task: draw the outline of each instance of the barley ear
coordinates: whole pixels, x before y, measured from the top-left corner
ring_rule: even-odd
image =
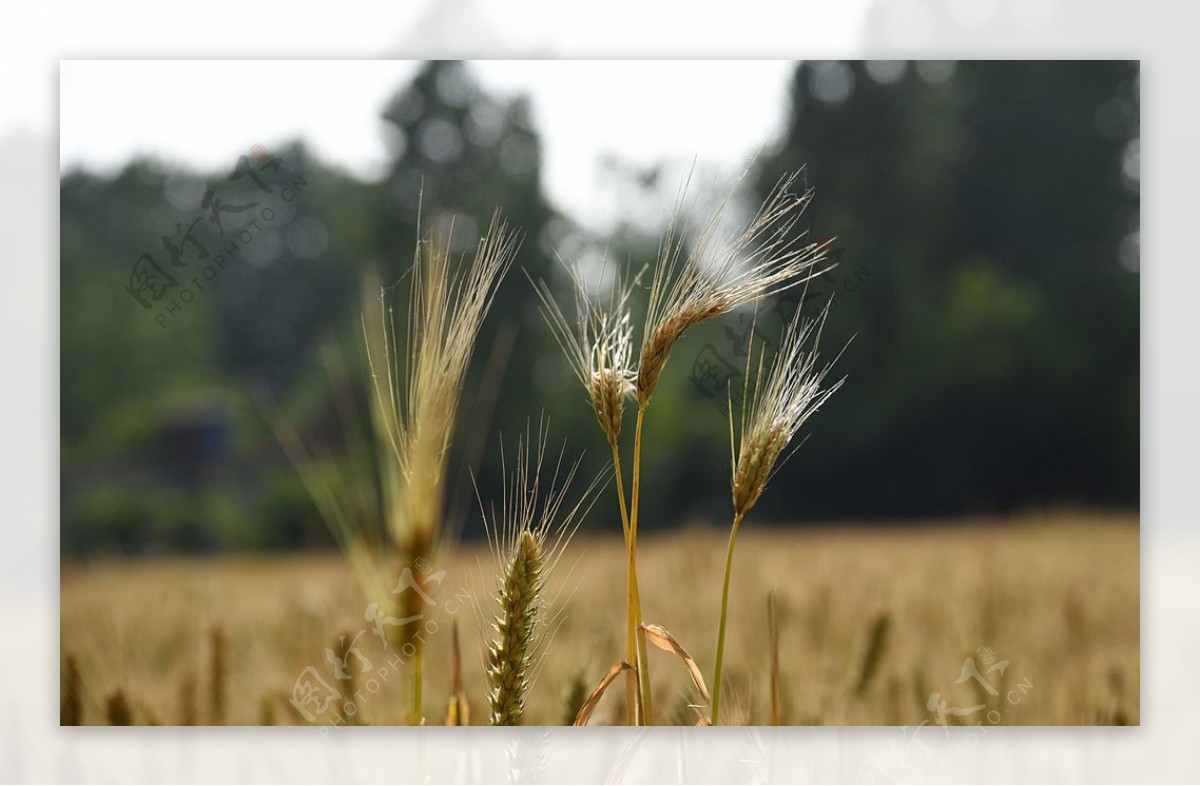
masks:
[[[499,595],[500,612],[494,623],[496,637],[488,650],[488,674],[491,685],[489,696],[491,711],[491,725],[505,726],[518,725],[524,712],[524,700],[528,685],[534,630],[537,622],[538,598],[541,589],[542,555],[538,538],[531,532],[525,529],[516,541]]]

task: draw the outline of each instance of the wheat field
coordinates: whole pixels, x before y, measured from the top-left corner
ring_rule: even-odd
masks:
[[[938,723],[1046,725],[1139,723],[1139,525],[1135,515],[1057,514],[1014,519],[775,529],[747,525],[739,538],[731,591],[721,720],[726,724],[857,725]],[[412,684],[402,653],[375,633],[366,602],[342,556],[324,553],[63,563],[61,581],[61,644],[64,710],[86,725],[123,721],[139,724],[312,725],[327,737],[352,724],[406,724]],[[578,706],[625,649],[625,550],[618,531],[613,536],[579,535],[570,542],[550,583],[545,630],[523,720],[524,725],[569,725]],[[461,643],[462,694],[472,725],[488,722],[484,620],[496,581],[486,545],[467,543],[431,563],[422,628],[426,651],[422,703],[425,724],[444,725],[453,690],[453,620]],[[705,679],[711,681],[727,531],[695,527],[642,538],[638,566],[645,623],[666,627],[696,660]],[[704,705],[679,657],[653,648],[649,656],[656,724],[695,724]],[[341,696],[307,720],[289,700],[308,667]],[[616,682],[595,709],[591,725],[624,723],[624,694]],[[777,597],[779,707],[772,718],[772,652],[767,598]],[[334,659],[341,655],[351,682],[338,681]]]

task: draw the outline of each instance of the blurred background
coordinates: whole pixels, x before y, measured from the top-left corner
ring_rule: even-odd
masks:
[[[525,237],[518,263],[532,276],[565,285],[555,254],[594,273],[652,262],[663,223],[689,170],[697,205],[711,204],[750,166],[737,198],[750,209],[783,174],[802,168],[815,197],[806,218],[814,239],[831,238],[837,269],[811,283],[805,299],[786,297],[695,330],[675,350],[647,422],[643,527],[724,526],[728,518],[728,421],[714,376],[741,379],[748,332],[771,344],[792,312],[834,299],[824,346],[831,353],[855,336],[837,367],[849,382],[805,428],[810,438],[772,482],[755,515],[762,523],[903,522],[1063,508],[1136,510],[1139,498],[1139,90],[1136,62],[824,62],[741,64],[512,64],[444,62],[358,65],[375,73],[360,81],[297,82],[310,93],[296,113],[315,118],[288,137],[239,115],[239,104],[270,103],[249,93],[225,105],[198,100],[181,81],[168,100],[148,74],[116,84],[98,63],[64,64],[61,163],[61,548],[63,555],[320,548],[333,542],[263,413],[263,402],[276,402],[314,453],[349,462],[340,404],[367,412],[366,366],[361,349],[361,278],[372,268],[394,283],[411,265],[421,190],[424,229],[451,226],[454,248],[470,249],[497,205]],[[468,467],[486,500],[498,490],[500,446],[545,412],[570,455],[585,452],[585,472],[601,470],[607,452],[586,401],[546,328],[526,276],[515,270],[505,282],[480,340],[455,450],[455,503],[467,538],[479,533]],[[158,113],[185,106],[201,129],[219,125],[226,133],[159,141],[142,126],[105,145],[131,119],[104,101],[114,90]],[[137,266],[178,282],[160,301],[131,272]],[[208,280],[200,272],[220,255],[231,260]],[[618,530],[600,514],[585,526]],[[193,63],[191,78],[202,82],[208,65]]]

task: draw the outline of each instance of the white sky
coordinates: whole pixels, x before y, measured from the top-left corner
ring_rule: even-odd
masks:
[[[380,113],[387,100],[418,68],[414,61],[337,61],[69,61],[61,63],[60,163],[64,168],[80,164],[107,172],[121,167],[135,154],[148,154],[201,170],[227,168],[254,143],[271,147],[301,137],[323,161],[342,165],[364,178],[379,174],[387,156]],[[606,224],[597,177],[600,159],[607,154],[642,165],[665,160],[685,165],[696,159],[706,168],[733,170],[780,131],[786,110],[785,89],[794,63],[785,61],[523,61],[476,61],[472,70],[487,89],[504,94],[528,94],[544,145],[544,185],[555,204],[586,224]]]

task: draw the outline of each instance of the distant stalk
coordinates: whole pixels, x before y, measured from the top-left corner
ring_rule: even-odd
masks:
[[[118,686],[106,698],[106,717],[110,726],[128,726],[133,725],[130,707],[123,691]]]
[[[211,652],[210,716],[212,725],[221,725],[225,722],[227,689],[226,638],[224,629],[220,624],[213,626],[210,632]]]
[[[354,698],[356,694],[353,672],[346,666],[349,660],[354,640],[351,637],[349,631],[345,631],[339,637],[333,649],[336,658],[340,661],[345,678],[338,678],[338,687],[344,696],[350,697],[346,703],[354,707],[354,712],[347,716],[344,706],[342,711],[347,725],[357,725],[359,721],[359,714],[361,709]]]
[[[781,725],[780,679],[779,668],[779,628],[777,595],[773,589],[768,595],[767,603],[768,607],[768,625],[770,644],[770,673],[771,725],[776,726]]]
[[[82,705],[83,684],[77,662],[73,654],[67,654],[63,668],[63,674],[62,695],[60,701],[60,726],[75,726],[82,725],[83,716]]]

